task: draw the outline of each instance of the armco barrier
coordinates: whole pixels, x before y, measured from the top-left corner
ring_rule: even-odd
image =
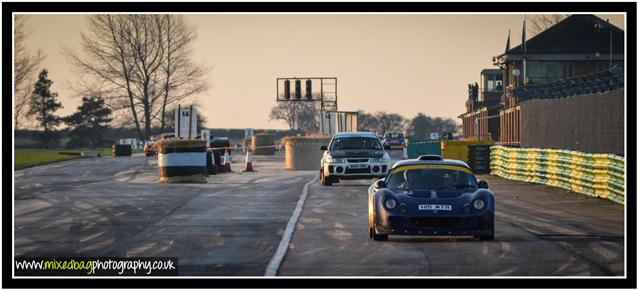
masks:
[[[518,148],[511,148],[500,146],[491,146],[490,159],[491,174],[509,179],[542,184],[553,186],[595,197],[607,199],[624,205],[624,193],[625,189],[624,174],[624,157],[608,154],[591,154],[575,151],[548,149]]]

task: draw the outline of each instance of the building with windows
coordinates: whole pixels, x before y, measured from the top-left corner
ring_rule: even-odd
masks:
[[[489,117],[498,113],[502,107],[501,101],[501,97],[503,93],[503,72],[499,69],[483,69],[480,74],[480,84],[477,83],[468,85],[468,99],[466,102],[466,112],[458,117],[462,119],[462,129],[463,135],[466,139],[475,138],[478,140],[497,140],[500,128],[498,119]]]
[[[583,95],[603,94],[624,87],[624,31],[595,15],[585,15],[579,14],[569,16],[562,21],[513,48],[509,49],[509,38],[505,52],[492,58],[497,70],[482,70],[481,75],[482,92],[475,96],[470,91],[466,105],[466,112],[458,117],[463,120],[463,138],[491,139],[505,145],[518,146],[525,142],[525,137],[535,139],[542,133],[532,124],[521,125],[521,102],[533,100],[554,100]],[[561,124],[555,124],[555,129],[562,134],[570,135],[570,128],[560,128]],[[526,116],[544,116],[541,112],[530,112]],[[496,89],[498,82],[502,83],[503,90]],[[612,108],[608,113],[618,112],[618,108]],[[528,122],[537,122],[528,118],[522,118]],[[498,101],[494,101],[494,94],[498,95]],[[564,140],[563,144],[570,144],[570,140]],[[545,106],[535,106],[535,108],[550,108]],[[612,98],[617,98],[618,93],[614,93]],[[501,71],[499,75],[491,71]],[[522,127],[528,131],[521,132]],[[529,109],[533,106],[523,106]]]
[[[504,106],[501,115],[500,135],[498,140],[502,143],[510,145],[520,144],[520,99],[525,93],[527,87],[539,87],[543,84],[549,85],[559,81],[576,77],[593,74],[613,68],[622,69],[624,65],[624,31],[604,20],[594,15],[571,15],[562,21],[526,41],[524,47],[522,44],[508,50],[504,53],[493,58],[494,64],[503,70],[503,80],[505,87],[501,102]]]

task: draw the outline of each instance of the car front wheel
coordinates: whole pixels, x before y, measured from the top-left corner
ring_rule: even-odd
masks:
[[[371,228],[369,228],[370,233],[370,237],[375,241],[387,241],[388,239],[388,235],[386,234],[377,234],[375,228],[374,224]]]
[[[329,178],[324,175],[323,167],[320,174],[321,183],[322,185],[327,186],[331,186],[332,184],[332,183],[329,179]]]

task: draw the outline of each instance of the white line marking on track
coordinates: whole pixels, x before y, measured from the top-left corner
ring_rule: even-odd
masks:
[[[315,176],[315,178],[309,182],[304,185],[302,194],[299,199],[296,207],[293,213],[288,222],[287,226],[274,256],[270,260],[265,272],[264,276],[276,276],[282,261],[285,256],[289,246],[294,229],[303,209],[304,204],[307,197],[309,186],[313,183],[317,181],[318,177]]]

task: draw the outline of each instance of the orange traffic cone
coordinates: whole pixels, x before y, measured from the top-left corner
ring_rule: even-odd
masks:
[[[405,147],[403,147],[403,154],[401,160],[407,160],[408,158],[407,152],[407,148]]]
[[[225,150],[224,159],[224,164],[225,172],[232,172],[230,162],[230,157],[228,152],[228,148],[226,146]]]
[[[245,169],[244,168],[243,172],[254,172],[252,163],[253,159],[252,153],[250,150],[246,150],[246,154]]]

